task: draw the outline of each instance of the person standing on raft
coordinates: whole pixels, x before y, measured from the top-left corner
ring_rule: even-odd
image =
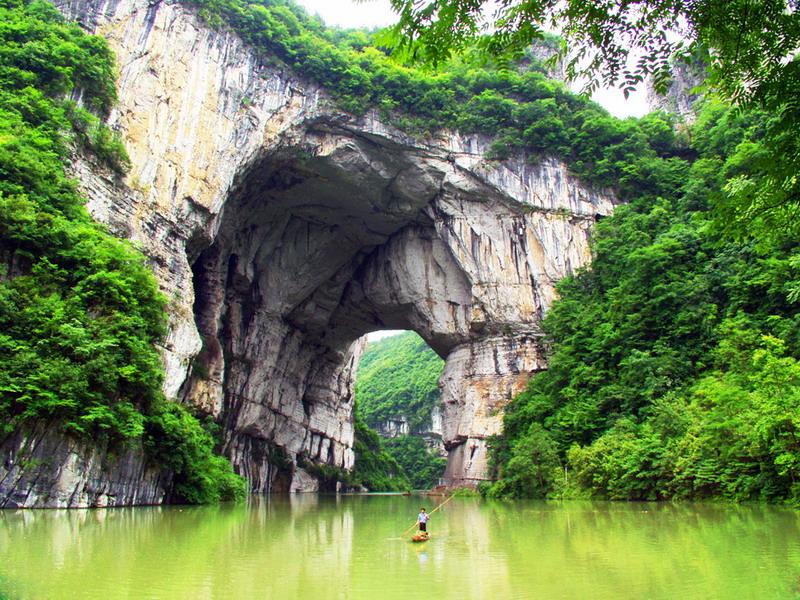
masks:
[[[418,524],[420,532],[427,533],[427,523],[430,518],[430,514],[426,513],[426,508],[422,507],[418,516]]]

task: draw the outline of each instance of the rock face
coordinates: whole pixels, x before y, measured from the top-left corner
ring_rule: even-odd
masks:
[[[409,435],[409,425],[407,419],[403,414],[399,416],[388,419],[379,424],[375,429],[383,438],[394,438]]]
[[[431,418],[429,423],[415,431],[413,435],[420,435],[428,448],[434,451],[442,457],[447,457],[447,452],[443,443],[443,428],[442,411],[440,407],[436,405],[431,414]]]
[[[364,334],[377,329],[415,329],[447,363],[442,380],[444,441],[449,453],[448,480],[454,484],[471,484],[486,477],[486,437],[500,431],[503,405],[544,365],[538,323],[555,296],[554,283],[588,260],[587,234],[595,218],[613,210],[614,198],[581,186],[556,159],[528,165],[523,158],[497,163],[483,159],[490,140],[447,132],[426,141],[413,140],[373,114],[357,117],[341,112],[322,90],[282,67],[266,64],[233,34],[211,32],[188,7],[168,1],[126,0],[58,0],[62,12],[109,40],[119,63],[119,103],[110,124],[123,134],[134,166],[123,182],[82,161],[75,165],[94,216],[144,248],[171,303],[170,334],[165,344],[166,393],[215,417],[224,427],[224,451],[255,492],[314,489],[317,481],[298,465],[325,464],[348,469],[353,466],[353,378]]]
[[[21,508],[34,507],[59,508],[121,506],[137,504],[159,504],[164,501],[171,484],[170,476],[144,462],[142,448],[127,449],[115,454],[70,440],[51,427],[38,426],[31,430],[15,432],[0,442],[0,508]]]
[[[430,419],[425,423],[411,429],[406,415],[398,415],[385,420],[373,428],[381,437],[391,439],[410,435],[420,437],[424,442],[427,448],[431,449],[443,457],[448,456],[442,440],[443,433],[442,410],[438,404],[432,410]]]
[[[668,89],[665,94],[660,94],[654,89],[649,79],[647,83],[647,102],[651,110],[660,110],[677,115],[687,123],[692,123],[695,118],[694,106],[703,97],[698,88],[706,78],[705,65],[700,62],[693,62],[689,63],[678,61],[672,64],[672,80]]]

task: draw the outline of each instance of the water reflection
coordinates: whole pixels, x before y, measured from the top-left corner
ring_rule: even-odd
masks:
[[[456,499],[434,515],[430,524],[432,540],[420,545],[398,537],[414,521],[421,499],[400,497],[324,497],[297,495],[287,498],[256,498],[241,506],[29,511],[0,511],[0,594],[15,598],[419,598],[740,598],[796,598],[800,592],[800,518],[796,510],[759,506],[580,503],[493,503]]]

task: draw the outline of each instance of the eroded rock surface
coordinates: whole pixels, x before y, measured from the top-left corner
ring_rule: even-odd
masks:
[[[707,77],[705,65],[700,61],[688,63],[677,61],[671,65],[672,78],[669,87],[663,95],[656,91],[651,80],[647,80],[646,95],[648,107],[652,111],[661,110],[678,116],[685,122],[690,124],[694,122],[696,115],[695,107],[703,97],[701,85]]]
[[[500,431],[504,403],[543,365],[539,321],[555,297],[554,282],[588,260],[587,234],[593,221],[613,210],[614,198],[580,185],[560,162],[549,158],[533,166],[521,158],[498,163],[483,158],[489,139],[446,132],[424,142],[412,139],[371,113],[358,118],[342,112],[320,89],[279,66],[269,65],[231,33],[216,33],[205,27],[188,7],[171,2],[61,0],[60,9],[109,40],[118,57],[120,102],[110,121],[124,136],[134,167],[122,182],[84,161],[75,164],[94,216],[142,246],[171,302],[170,334],[164,347],[167,395],[198,407],[224,424],[224,451],[256,492],[316,490],[318,483],[307,465],[322,464],[348,469],[353,466],[353,378],[364,334],[377,329],[414,329],[447,361],[443,379],[443,439],[450,455],[447,476],[451,483],[472,484],[486,476],[486,437]]]
[[[53,427],[39,425],[30,430],[18,431],[0,440],[0,508],[61,508],[122,506],[148,504],[161,504],[167,496],[171,486],[170,475],[146,463],[141,447],[126,448],[111,452],[69,439]]]

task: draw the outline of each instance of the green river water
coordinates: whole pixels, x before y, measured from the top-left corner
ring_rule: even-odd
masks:
[[[778,507],[689,504],[638,504],[582,502],[490,502],[457,497],[432,516],[432,540],[418,545],[398,536],[414,521],[420,504],[433,509],[436,499],[398,496],[359,496],[323,497],[300,495],[250,500],[248,504],[205,507],[161,507],[125,509],[0,511],[0,598],[73,599],[153,598],[172,599],[252,598],[299,599],[492,599],[519,598],[556,599],[716,599],[765,599],[800,598],[800,512]]]

